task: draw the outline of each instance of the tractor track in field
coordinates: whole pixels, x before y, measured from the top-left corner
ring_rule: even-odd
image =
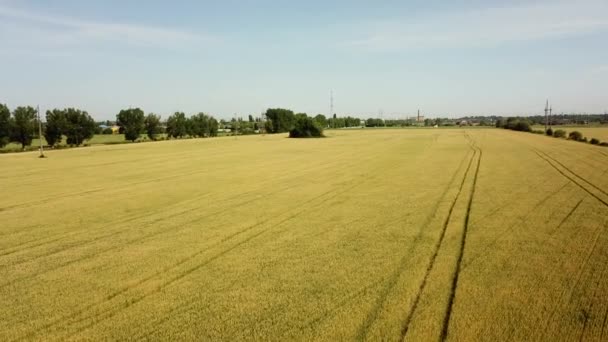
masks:
[[[64,323],[73,324],[82,322],[88,319],[96,318],[91,325],[88,325],[76,332],[77,333],[87,329],[91,326],[111,317],[115,315],[121,309],[113,306],[100,312],[74,320],[72,319],[85,314],[94,308],[104,304],[123,294],[148,282],[186,263],[211,249],[216,248],[231,239],[261,225],[268,223],[269,219],[257,223],[240,231],[226,237],[221,241],[203,250],[200,250],[182,259],[176,263],[139,280],[135,283],[125,287],[108,295],[105,300],[92,303],[78,311],[43,326],[37,330],[46,330]],[[221,251],[206,259],[205,261],[194,266],[164,282],[152,291],[131,299],[125,303],[124,307],[128,307],[141,301],[153,294],[161,291],[168,286],[214,261],[233,250],[265,232],[271,228],[266,228],[239,242],[228,248]],[[16,340],[19,340],[32,338],[36,331]],[[330,190],[312,199],[311,201],[330,193]],[[276,224],[283,223],[294,217],[289,217]],[[302,205],[301,202],[298,206]]]
[[[68,335],[68,337],[73,336],[97,324],[118,314],[121,310],[129,307],[142,301],[150,296],[160,292],[172,284],[180,280],[261,235],[271,229],[271,227],[266,228],[223,250],[208,258],[204,261],[189,268],[157,286],[152,290],[145,293],[137,297],[128,299],[122,306],[118,307],[114,306],[93,314],[86,315],[90,310],[100,306],[135,288],[139,287],[165,273],[171,271],[204,253],[212,249],[220,246],[224,243],[248,231],[268,223],[272,219],[268,219],[250,226],[240,231],[226,237],[219,242],[205,249],[196,252],[184,258],[177,263],[165,268],[161,271],[157,272],[142,279],[132,285],[127,286],[107,296],[104,300],[89,304],[83,308],[69,315],[64,316],[52,322],[46,324],[36,330],[14,340],[17,341],[31,339],[41,330],[47,331],[51,328],[55,327],[81,323],[87,320],[92,320],[92,322]],[[321,205],[334,198],[353,189],[361,184],[355,177],[351,181],[353,184],[339,191],[327,191],[317,196],[302,203],[298,203],[294,208],[300,208],[317,200],[326,197],[314,205],[316,206]],[[275,227],[287,222],[308,211],[310,208],[304,208],[299,210],[295,210],[295,213],[272,225]],[[371,177],[364,181],[370,181],[375,178]]]
[[[123,309],[138,303],[155,294],[160,292],[172,284],[191,274],[250,241],[262,235],[271,229],[270,227],[253,234],[245,239],[209,258],[203,262],[192,267],[157,286],[154,290],[148,292],[134,299],[130,299],[125,307],[111,307],[100,313],[105,315],[95,314],[91,316],[82,318],[71,323],[79,323],[91,319],[94,321],[68,335],[69,338],[91,327],[116,315]],[[327,191],[309,200],[299,204],[297,207],[301,207],[316,201],[321,198],[329,194],[330,195],[313,205],[318,206],[348,192],[361,184],[354,182],[354,184],[339,191]],[[270,219],[263,222],[257,223],[245,229],[235,233],[223,239],[216,245],[219,246],[227,241],[255,228],[264,225],[270,221]],[[303,213],[309,211],[309,207],[299,210],[280,221],[273,224],[273,227],[277,227],[299,216]],[[196,256],[191,255],[184,261],[180,263],[180,265],[193,259],[208,250],[200,250]],[[176,268],[178,266],[174,265],[168,269],[157,274],[158,275]],[[134,288],[144,283],[138,283],[128,289]],[[108,298],[108,301],[118,296],[118,295]],[[370,182],[373,178],[366,180]]]
[[[401,341],[405,338],[408,332],[411,321],[417,309],[422,294],[426,286],[429,277],[434,265],[445,236],[454,208],[459,199],[467,179],[471,167],[477,153],[475,150],[470,159],[464,174],[457,193],[449,208],[447,217],[445,218],[439,238],[435,245],[424,276],[415,297],[412,305],[401,327]]]
[[[114,236],[118,234],[123,234],[128,232],[121,228],[111,233],[106,234],[70,245],[58,250],[57,249],[16,263],[12,263],[11,266],[17,265],[35,260],[42,257],[47,257],[67,250],[103,240]],[[5,248],[4,252],[0,252],[0,257],[42,246],[47,245],[59,240],[80,234],[80,231],[63,234],[55,234],[60,237],[58,238],[33,245],[26,246],[9,252],[5,251],[14,247]],[[161,217],[146,223],[148,225],[153,224],[186,214],[201,209],[198,207],[193,207],[170,215]],[[252,195],[259,193],[258,189],[242,193],[236,194],[220,201],[220,203],[228,202],[240,197]],[[174,204],[173,207],[179,206],[183,206],[184,202],[189,203],[196,202],[211,195],[207,194]],[[133,241],[136,242],[165,233],[168,230],[160,230],[145,235]],[[140,219],[151,215],[147,211],[145,213],[133,216],[125,220],[120,222],[122,224]],[[263,194],[266,196],[276,194],[291,188],[291,185],[287,185],[270,193]],[[260,198],[255,197],[236,204],[236,206],[241,206],[252,202]],[[205,218],[222,213],[227,210],[216,211],[203,217],[198,217],[197,219]],[[109,223],[96,229],[101,230],[113,225],[113,223]],[[286,179],[293,176],[293,173],[282,177]],[[178,228],[170,231],[174,233],[182,229]],[[306,169],[300,174],[304,174],[310,170]],[[334,165],[332,164],[325,168],[330,168]],[[48,237],[43,238],[48,240]]]
[[[544,160],[553,168],[563,176],[579,187],[581,189],[586,192],[590,195],[595,198],[605,206],[608,207],[608,202],[600,197],[596,194],[592,192],[583,185],[573,177],[568,175],[554,164],[550,159],[544,156],[537,150],[533,149],[536,154],[542,159]],[[572,172],[566,169],[576,177],[583,179],[586,183],[591,184],[594,188],[599,189],[594,185],[588,181]]]
[[[359,329],[357,335],[359,340],[365,340],[369,330],[373,323],[377,318],[389,294],[393,289],[404,270],[406,263],[413,252],[417,243],[422,237],[423,233],[437,213],[441,203],[446,196],[467,159],[469,153],[467,153],[462,160],[450,179],[438,200],[418,231],[408,251],[401,259],[399,265],[389,278],[387,284],[378,299],[377,303],[367,316],[363,324]]]
[[[174,229],[163,229],[146,234],[130,240],[124,244],[112,246],[101,250],[96,250],[92,253],[55,265],[54,267],[46,268],[42,271],[29,274],[26,276],[15,279],[0,285],[0,289],[13,285],[21,281],[27,280],[76,263],[99,256],[101,254],[124,249],[136,243],[139,243],[166,233],[176,233],[186,228],[188,223],[215,216],[231,209],[221,209],[196,218],[192,220],[183,222],[180,226]],[[33,261],[40,258],[49,256],[63,252],[70,249],[101,241],[102,240],[126,231],[122,229],[92,240],[87,240],[77,244],[72,244],[61,249],[52,251],[17,263],[13,263],[9,266],[13,266]],[[166,216],[161,217],[146,223],[146,225],[150,225],[186,214],[187,214],[200,208],[194,207]],[[229,202],[235,198],[257,193],[255,189],[244,194],[239,194],[228,198],[220,202]],[[265,196],[276,194],[282,192],[291,188],[291,185],[287,185],[270,193],[265,194]],[[259,199],[258,196],[244,201],[240,202],[235,206],[246,205]],[[130,222],[150,215],[146,213],[134,217],[128,220]],[[187,200],[188,203],[197,201],[209,195],[203,195],[193,199]],[[222,241],[233,237],[229,236]],[[178,204],[183,206],[183,201]],[[122,224],[128,221],[121,221]],[[59,239],[65,238],[61,236]]]
[[[608,322],[608,308],[607,308],[604,314],[604,315],[601,332],[600,335],[600,341],[603,340],[605,330],[607,326]]]
[[[579,337],[579,341],[583,341],[583,338],[586,330],[588,326],[589,319],[591,315],[592,314],[587,314],[589,315],[585,315],[582,329]],[[603,279],[605,274],[607,270],[606,264],[604,262],[604,266],[600,271],[599,275],[599,279]],[[591,294],[590,298],[595,298],[598,290],[599,287],[600,289],[600,282],[596,282],[596,285],[592,295]],[[595,301],[591,301],[588,306],[584,312],[591,313],[593,308],[593,305],[597,302]]]
[[[599,191],[603,194],[607,196],[608,196],[608,192],[607,192],[601,188],[592,183],[585,178],[576,173],[569,168],[565,165],[555,158],[544,152],[539,150],[536,150],[541,153],[548,158],[552,160],[558,164],[566,170],[578,178],[591,186],[595,189]]]
[[[567,214],[560,222],[556,227],[549,232],[549,236],[551,236],[565,224],[565,223],[573,214],[578,208],[580,206],[584,199],[580,199],[576,204]]]
[[[441,340],[445,341],[448,335],[450,319],[452,314],[454,300],[457,289],[460,274],[462,267],[462,261],[466,244],[466,239],[468,231],[471,211],[477,183],[481,162],[483,152],[480,147],[475,147],[479,150],[479,155],[471,189],[467,206],[465,220],[456,267],[450,291],[447,309],[444,317],[441,335]]]
[[[564,188],[571,183],[567,182],[556,190],[548,194],[538,202],[525,214],[499,233],[494,239],[485,245],[483,249],[479,252],[468,258],[468,262],[464,263],[463,270],[467,268],[472,264],[498,243],[500,239],[515,228],[516,225],[520,223],[526,224],[527,218],[543,205],[550,199],[555,195],[559,194]]]
[[[576,279],[569,292],[570,296],[568,302],[572,302],[572,296],[580,282],[583,277],[583,274],[588,265],[598,243],[598,241],[602,233],[602,225],[598,225],[597,231],[591,248],[586,256],[575,277]],[[550,318],[546,322],[545,328],[542,336],[544,338],[550,325],[554,318],[557,313],[557,308],[551,312]],[[561,293],[557,302],[561,303],[568,292],[565,288]]]

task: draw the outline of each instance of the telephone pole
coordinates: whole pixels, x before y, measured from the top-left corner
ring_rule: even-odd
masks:
[[[549,117],[548,119],[547,114],[549,111],[549,99],[547,99],[547,103],[545,105],[545,132],[547,132],[547,126],[549,123]]]
[[[40,116],[40,112],[39,105],[37,105],[37,114],[39,130],[39,135],[40,147],[39,149],[40,153],[39,158],[46,158],[44,154],[43,148],[42,137],[42,128]]]

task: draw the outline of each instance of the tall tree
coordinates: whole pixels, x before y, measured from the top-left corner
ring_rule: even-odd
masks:
[[[11,134],[10,128],[11,126],[10,109],[4,104],[0,104],[0,148],[4,147],[10,142]]]
[[[250,122],[254,122],[254,119],[252,115],[250,113],[248,117],[249,121]]]
[[[36,131],[37,125],[36,117],[37,113],[36,109],[30,106],[25,107],[18,107],[14,110],[11,128],[12,136],[11,140],[20,143],[23,149],[31,144]]]
[[[131,108],[129,109],[121,110],[117,116],[117,123],[125,135],[125,139],[128,140],[134,141],[138,139],[140,134],[144,128],[144,112],[139,108]]]
[[[46,124],[44,134],[46,140],[48,145],[52,147],[61,142],[62,136],[65,132],[67,122],[66,121],[65,111],[57,109],[51,110],[53,111],[47,110],[46,115]]]
[[[287,132],[291,130],[294,126],[295,118],[293,111],[285,109],[279,108],[272,109],[267,109],[266,114],[267,120],[271,123],[267,125],[267,129],[272,133],[278,133]]]
[[[157,135],[161,133],[162,129],[160,121],[160,115],[156,115],[152,113],[151,113],[146,116],[146,117],[144,121],[145,128],[147,135],[151,140],[155,140],[157,139]]]
[[[187,127],[188,123],[184,113],[182,112],[176,112],[168,118],[167,123],[167,132],[168,136],[175,138],[181,138],[187,134]]]
[[[314,119],[320,126],[324,128],[327,127],[327,121],[326,117],[322,114],[319,114],[315,116]]]
[[[65,110],[66,124],[64,134],[67,136],[67,144],[79,146],[85,141],[93,137],[96,128],[96,124],[92,117],[85,111],[73,108],[69,108]]]

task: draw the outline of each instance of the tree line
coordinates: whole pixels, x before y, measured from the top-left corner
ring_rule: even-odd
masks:
[[[217,136],[219,124],[215,118],[202,112],[188,117],[182,112],[175,112],[163,123],[159,114],[150,113],[146,116],[141,108],[128,108],[120,111],[116,117],[116,123],[120,128],[119,132],[125,135],[125,140],[134,141],[139,139],[141,134],[146,134],[149,139],[157,140],[160,134],[166,133],[168,138],[199,137],[212,137]],[[65,137],[67,146],[80,146],[101,130],[95,121],[87,112],[76,108],[59,109],[47,110],[44,123],[39,123],[42,127],[42,133],[49,147],[53,147],[59,145]],[[11,112],[6,104],[0,104],[0,149],[12,142],[21,144],[22,150],[31,145],[34,138],[39,136],[38,110],[30,106],[21,106],[16,108]]]

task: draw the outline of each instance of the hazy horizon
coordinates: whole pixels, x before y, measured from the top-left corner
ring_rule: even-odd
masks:
[[[362,117],[403,118],[419,110],[427,117],[457,117],[469,115],[541,115],[547,97],[556,113],[605,113],[608,109],[608,48],[605,43],[608,31],[608,4],[604,1],[469,1],[445,4],[437,1],[415,1],[408,4],[392,1],[372,5],[362,1],[310,2],[291,4],[270,1],[248,2],[226,1],[219,3],[184,1],[170,3],[151,1],[145,4],[114,1],[95,3],[71,1],[24,1],[0,0],[0,62],[1,68],[0,101],[12,108],[23,105],[39,105],[43,111],[57,107],[77,107],[87,111],[97,120],[113,120],[121,108],[135,107],[166,116],[176,111],[188,113],[205,112],[221,118],[256,116],[268,107],[284,107],[300,112],[329,114],[330,89],[334,94],[334,109],[337,114]]]

